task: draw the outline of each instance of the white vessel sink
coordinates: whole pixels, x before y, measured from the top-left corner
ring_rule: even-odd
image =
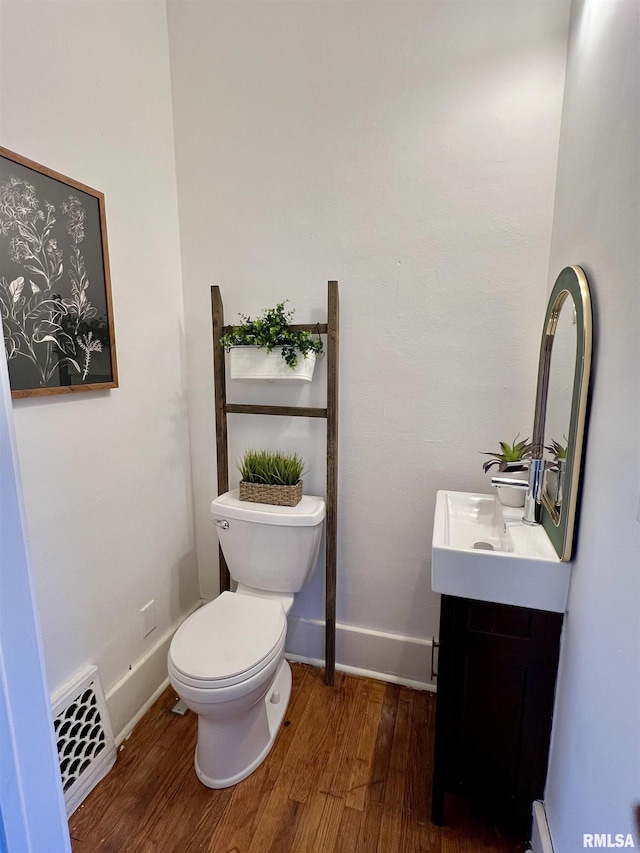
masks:
[[[432,549],[432,590],[454,596],[562,613],[566,608],[570,576],[570,563],[561,562],[542,525],[525,525],[522,520],[523,509],[502,506],[495,495],[441,491],[437,494]]]

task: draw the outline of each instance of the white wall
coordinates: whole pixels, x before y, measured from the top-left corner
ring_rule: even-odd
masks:
[[[120,385],[119,390],[13,402],[49,682],[53,692],[86,663],[96,663],[107,691],[159,642],[199,597],[194,542],[184,354],[183,311],[166,16],[164,2],[9,2],[2,0],[1,137],[4,146],[105,192]],[[139,608],[155,598],[158,628],[143,641]],[[116,733],[142,704],[135,690],[113,720]]]
[[[338,621],[409,639],[437,634],[439,599],[430,590],[431,523],[437,488],[487,489],[480,452],[530,430],[547,271],[568,20],[568,4],[517,2],[395,3],[169,2],[168,7],[189,367],[196,529],[203,594],[211,598],[217,593],[216,540],[207,509],[216,489],[209,286],[220,284],[228,323],[289,297],[299,323],[324,319],[327,279],[340,281],[341,315]],[[324,424],[230,417],[231,466],[246,445],[297,449],[309,459],[308,491],[323,491]],[[314,618],[322,616],[323,585],[320,571],[293,607],[296,616]],[[321,651],[319,638],[304,646],[304,624],[296,626],[297,648]],[[324,392],[322,381],[298,399],[321,403]],[[385,670],[405,674],[401,641],[397,661]],[[233,400],[247,399],[250,393],[231,388]],[[298,392],[286,391],[278,400],[295,402]],[[354,662],[338,645],[338,662]],[[384,671],[387,664],[370,659],[370,668]],[[418,649],[426,670],[428,650]]]
[[[584,267],[592,289],[596,341],[590,417],[577,546],[565,623],[545,802],[555,853],[571,853],[583,847],[583,833],[634,833],[635,847],[640,846],[639,812],[640,800],[640,477],[640,247],[640,223],[639,6],[632,0],[600,3],[584,0],[573,6],[558,170],[550,281],[561,266],[576,263]]]
[[[70,853],[70,844],[43,660],[42,645],[36,604],[33,595],[29,555],[6,360],[4,350],[0,354],[0,714],[0,851],[20,853]]]

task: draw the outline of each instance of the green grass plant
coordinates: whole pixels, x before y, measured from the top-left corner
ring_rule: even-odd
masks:
[[[242,478],[245,482],[252,483],[293,486],[300,480],[304,469],[304,461],[297,453],[289,454],[264,450],[248,450],[243,457],[238,465]]]

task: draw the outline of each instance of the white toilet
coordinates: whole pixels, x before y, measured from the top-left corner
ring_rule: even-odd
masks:
[[[191,615],[174,634],[168,657],[170,683],[184,703],[198,715],[198,741],[195,759],[196,776],[208,787],[222,788],[234,785],[252,773],[268,755],[286,712],[291,691],[291,671],[284,654],[288,615],[296,594],[310,578],[317,559],[325,514],[324,499],[307,495],[293,508],[239,501],[237,491],[224,493],[212,502],[211,512],[231,577],[237,582],[236,593],[226,592]]]

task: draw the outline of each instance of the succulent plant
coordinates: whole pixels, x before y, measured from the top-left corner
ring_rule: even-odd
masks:
[[[497,465],[499,471],[504,471],[508,469],[517,470],[517,463],[525,459],[530,458],[532,447],[528,438],[524,440],[518,441],[519,433],[511,445],[505,442],[499,441],[501,452],[481,452],[485,455],[491,456],[492,459],[483,463],[483,469],[486,473],[493,467]]]
[[[562,444],[555,439],[551,439],[550,445],[545,445],[545,449],[549,451],[553,456],[554,460],[567,459],[567,446]],[[566,435],[564,438],[566,439]]]

